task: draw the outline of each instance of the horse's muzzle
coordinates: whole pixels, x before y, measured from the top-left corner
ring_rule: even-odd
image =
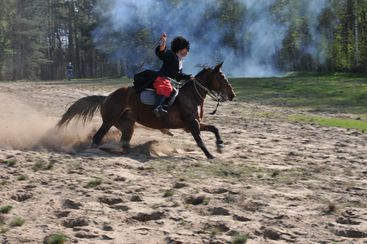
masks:
[[[227,95],[225,94],[221,94],[219,98],[219,102],[225,102],[229,100]]]
[[[228,100],[231,101],[234,99],[235,95],[236,94],[232,93],[228,95]]]
[[[231,101],[233,100],[235,96],[234,92],[230,92],[229,94],[224,92],[219,94],[220,98],[220,100],[218,101],[222,102]]]

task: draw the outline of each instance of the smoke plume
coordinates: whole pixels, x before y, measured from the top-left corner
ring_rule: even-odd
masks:
[[[110,54],[113,59],[125,59],[129,63],[138,65],[144,62],[146,68],[150,66],[157,68],[157,60],[154,56],[154,45],[158,40],[162,32],[167,32],[170,41],[176,36],[181,35],[189,39],[191,46],[190,54],[185,60],[184,73],[195,73],[199,70],[195,66],[199,64],[206,64],[213,65],[217,62],[224,61],[223,70],[230,76],[244,76],[251,77],[272,76],[280,74],[274,64],[274,56],[282,47],[282,43],[290,26],[286,20],[279,20],[273,13],[273,8],[280,5],[278,0],[206,0],[202,1],[188,0],[111,0],[101,2],[97,8],[102,20],[100,24],[93,33],[95,43],[100,50]],[[300,14],[308,21],[307,25],[310,33],[313,38],[310,43],[305,44],[304,50],[314,57],[317,53],[318,38],[316,30],[318,16],[327,4],[327,0],[300,0],[298,1],[286,1],[281,7],[284,13],[291,12],[295,4],[300,4],[301,8]],[[231,3],[236,3],[235,8],[231,7]]]

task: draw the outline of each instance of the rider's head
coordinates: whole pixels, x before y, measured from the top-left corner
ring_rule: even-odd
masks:
[[[183,57],[184,57],[188,54],[190,49],[190,45],[189,41],[187,41],[184,37],[180,36],[174,38],[171,43],[171,50],[176,53]]]

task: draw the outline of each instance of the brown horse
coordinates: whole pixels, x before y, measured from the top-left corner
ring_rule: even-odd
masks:
[[[148,127],[161,130],[182,128],[191,133],[198,145],[209,159],[214,158],[212,154],[207,149],[200,135],[200,131],[209,131],[215,134],[217,147],[219,151],[223,148],[223,142],[220,136],[219,131],[214,125],[205,124],[200,122],[201,118],[198,112],[198,107],[203,105],[204,100],[207,95],[214,94],[222,101],[231,100],[236,96],[228,80],[220,70],[223,63],[221,63],[212,68],[205,68],[201,71],[192,79],[185,83],[179,90],[179,94],[171,107],[168,114],[159,118],[154,115],[152,106],[145,105],[140,102],[139,95],[133,87],[123,87],[116,90],[108,96],[89,96],[80,99],[70,106],[58,123],[59,127],[66,125],[75,117],[81,118],[85,121],[92,118],[95,112],[100,108],[103,122],[101,126],[93,138],[93,145],[98,146],[102,139],[109,129],[113,126],[120,130],[122,134],[120,142],[123,148],[127,150],[134,131],[134,125],[136,122]]]

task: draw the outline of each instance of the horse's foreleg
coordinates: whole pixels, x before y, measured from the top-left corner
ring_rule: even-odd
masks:
[[[198,121],[197,120],[193,120],[190,124],[189,128],[197,144],[202,150],[207,157],[209,159],[213,159],[214,157],[207,149],[201,137],[200,132],[200,126]]]
[[[209,125],[202,123],[200,123],[200,131],[208,131],[213,132],[216,138],[216,144],[218,152],[222,153],[222,151],[224,147],[223,140],[221,138],[219,131],[217,127],[213,125]]]

